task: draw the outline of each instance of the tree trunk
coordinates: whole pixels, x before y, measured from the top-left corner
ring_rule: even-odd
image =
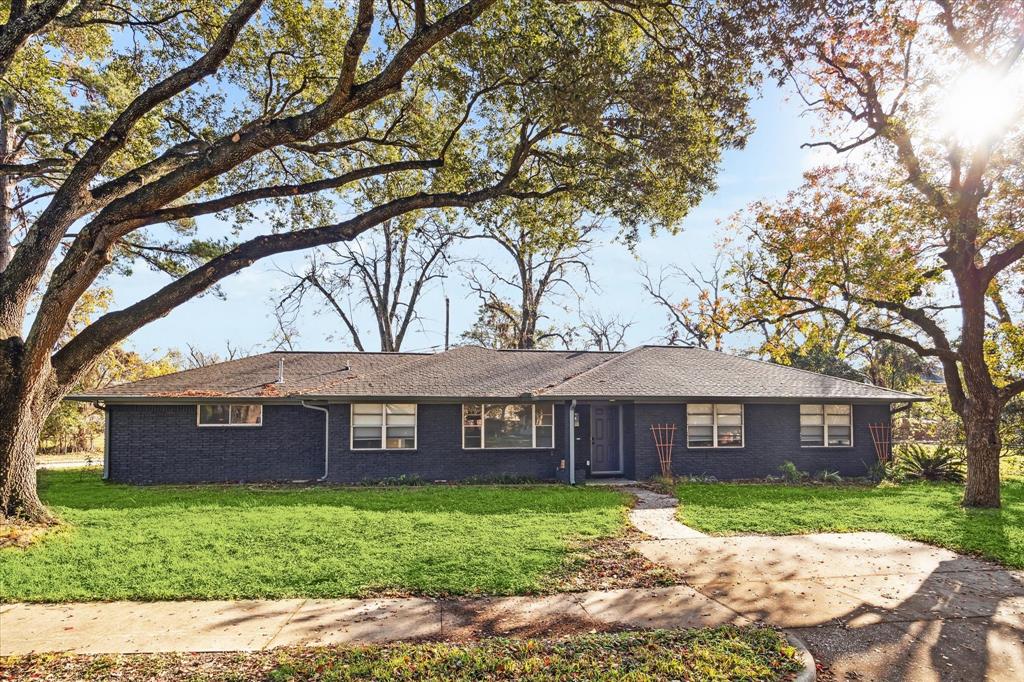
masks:
[[[36,485],[36,456],[42,427],[53,403],[44,398],[43,381],[30,381],[18,365],[20,339],[0,339],[0,520],[40,523],[52,523],[54,519],[39,498]]]
[[[1001,442],[999,431],[1000,408],[997,401],[985,401],[986,404],[978,405],[976,400],[971,401],[976,404],[969,407],[964,417],[966,440],[967,479],[963,499],[964,507],[995,508],[1000,507],[1000,464]]]

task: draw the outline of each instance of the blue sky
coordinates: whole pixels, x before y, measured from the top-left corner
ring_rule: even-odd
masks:
[[[601,289],[586,296],[590,306],[635,322],[627,336],[629,346],[660,341],[665,325],[664,314],[645,299],[637,266],[641,260],[655,273],[663,265],[704,266],[714,260],[716,242],[721,232],[719,222],[756,199],[778,197],[799,184],[802,174],[818,156],[799,146],[811,138],[811,119],[802,115],[801,103],[768,83],[765,92],[751,107],[758,126],[745,149],[728,152],[723,159],[717,192],[708,196],[686,220],[681,234],[644,237],[635,256],[618,243],[600,243],[593,253],[592,276]],[[273,295],[287,280],[280,271],[302,266],[303,253],[263,260],[223,282],[224,299],[208,295],[187,303],[133,335],[128,343],[144,354],[159,353],[170,348],[184,349],[190,344],[209,352],[223,352],[226,343],[246,351],[270,350],[269,341],[276,327],[271,312]],[[445,292],[452,300],[452,336],[453,340],[474,321],[477,302],[454,271],[442,286],[435,286],[423,300],[422,321],[407,339],[403,350],[434,350],[443,343],[443,299]],[[334,317],[315,313],[312,305],[300,321],[296,347],[303,350],[333,350],[347,348]],[[167,276],[139,267],[131,277],[113,277],[109,283],[116,291],[116,307],[127,305],[166,283]],[[672,291],[680,298],[689,293],[681,284]],[[375,338],[366,318],[367,343]],[[473,241],[471,248],[478,253],[480,241]],[[495,261],[501,254],[485,254]]]

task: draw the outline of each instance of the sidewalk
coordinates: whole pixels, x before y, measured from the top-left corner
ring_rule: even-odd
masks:
[[[615,628],[682,628],[749,623],[746,619],[686,585],[661,588],[600,591],[546,596],[441,600],[417,598],[360,600],[274,600],[153,602],[108,602],[65,604],[11,604],[0,606],[0,656],[57,651],[91,654],[182,651],[252,651],[281,646],[361,643],[408,639],[464,639],[482,636],[546,636]]]

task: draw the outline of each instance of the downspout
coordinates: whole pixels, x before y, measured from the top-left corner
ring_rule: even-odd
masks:
[[[323,476],[317,479],[317,482],[323,482],[328,478],[329,470],[329,409],[325,407],[307,404],[305,401],[301,401],[301,406],[305,408],[323,412],[325,416],[325,427],[324,472]]]
[[[569,482],[571,486],[576,484],[575,476],[575,411],[577,402],[575,398],[570,402],[568,419],[569,423]]]
[[[110,414],[106,405],[100,402],[94,402],[93,405],[96,409],[101,409],[104,414],[104,436],[103,459],[103,468],[102,479],[107,480],[109,476],[109,461],[110,439]]]

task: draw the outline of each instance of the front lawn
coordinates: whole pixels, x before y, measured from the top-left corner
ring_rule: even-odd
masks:
[[[555,640],[492,639],[470,644],[428,643],[276,650],[241,654],[174,654],[107,656],[45,655],[0,659],[0,664],[13,674],[12,679],[66,679],[136,681],[156,679],[187,679],[199,682],[218,680],[400,680],[519,681],[578,680],[582,681],[645,680],[789,680],[802,668],[794,648],[776,631],[765,628],[739,628],[728,626],[703,630],[602,633]]]
[[[134,599],[341,597],[383,592],[434,594],[514,594],[535,591],[563,560],[570,545],[581,539],[614,536],[625,528],[629,496],[607,489],[574,489],[562,486],[430,486],[391,488],[259,487],[223,486],[183,487],[139,487],[104,483],[95,471],[39,471],[40,496],[68,524],[26,549],[0,549],[0,601],[58,601]]]
[[[682,522],[704,532],[720,534],[792,534],[818,532],[881,531],[996,560],[1010,567],[1024,567],[1024,480],[1012,479],[1003,481],[1002,493],[1003,509],[965,511],[960,505],[962,485],[919,483],[890,486],[737,484],[686,483],[675,487],[680,504],[678,515]]]

